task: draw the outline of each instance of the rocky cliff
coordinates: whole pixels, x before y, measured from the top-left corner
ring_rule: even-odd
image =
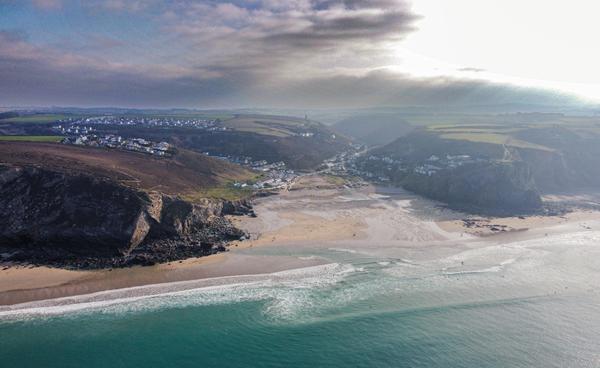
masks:
[[[441,171],[434,176],[414,175],[408,175],[401,181],[404,187],[416,193],[448,203],[451,207],[463,210],[498,215],[504,215],[533,212],[540,209],[542,202],[531,171],[528,165],[522,162],[485,162],[466,165],[453,170]]]
[[[0,251],[4,260],[20,262],[91,268],[145,264],[210,254],[224,249],[224,242],[244,236],[243,232],[235,228],[224,218],[224,214],[239,214],[251,211],[248,203],[207,200],[200,203],[191,203],[174,196],[131,188],[110,179],[84,174],[50,170],[27,165],[0,165]]]

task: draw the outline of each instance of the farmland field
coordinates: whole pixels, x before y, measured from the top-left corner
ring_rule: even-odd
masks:
[[[530,142],[529,141],[517,138],[514,135],[524,130],[544,127],[541,125],[531,124],[509,125],[480,123],[482,124],[455,124],[433,125],[426,128],[430,131],[438,135],[443,139],[462,140],[466,141],[493,144],[548,151],[554,150],[543,145]]]
[[[493,133],[446,133],[439,136],[444,139],[464,140],[466,141],[486,143],[510,146],[514,147],[525,148],[549,151],[552,151],[552,149],[542,145],[537,144],[514,138],[509,135]]]
[[[303,130],[311,126],[311,122],[301,119],[282,117],[251,116],[239,116],[229,120],[224,121],[224,125],[229,128],[239,131],[279,137],[286,137],[295,135],[295,131],[299,129]]]

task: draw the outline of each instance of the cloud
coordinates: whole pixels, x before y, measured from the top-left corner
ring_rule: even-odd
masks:
[[[86,3],[87,6],[95,8],[102,8],[106,10],[112,11],[123,12],[121,11],[130,12],[140,12],[159,2],[156,0],[91,0]]]
[[[465,67],[457,69],[457,71],[464,72],[471,72],[475,73],[484,72],[487,70],[481,68],[471,67]]]
[[[155,32],[133,40],[127,26],[122,34],[115,28],[107,35],[83,31],[76,42],[42,44],[30,42],[18,31],[0,31],[0,103],[7,104],[77,105],[105,105],[147,107],[293,107],[298,108],[433,105],[487,104],[519,102],[542,103],[570,103],[574,98],[543,90],[528,89],[476,80],[443,77],[421,78],[389,71],[385,66],[397,63],[392,51],[416,28],[419,18],[403,0],[233,0],[229,2],[177,0],[172,1],[150,0],[97,0],[86,4],[102,12],[125,12],[129,20],[142,15]]]
[[[494,83],[483,80],[468,80],[439,76],[441,77],[416,78],[409,75],[393,73],[386,71],[374,71],[360,76],[346,75],[335,75],[324,77],[281,81],[278,85],[272,85],[262,89],[253,102],[259,106],[266,105],[277,106],[323,108],[333,107],[340,108],[356,107],[389,106],[405,107],[410,106],[464,106],[514,104],[564,105],[578,103],[578,99],[570,95],[542,89],[518,87],[513,85]],[[290,105],[293,100],[296,104]]]
[[[399,41],[415,29],[414,23],[419,17],[412,13],[404,1],[333,1],[327,0],[305,1],[262,1],[255,2],[225,3],[189,2],[180,3],[166,18],[168,30],[182,37],[192,45],[192,50],[202,50],[202,60],[198,63],[204,68],[230,69],[272,73],[274,68],[281,74],[313,68],[317,69],[324,65],[346,67],[356,67],[368,60],[368,64],[385,61],[385,44]]]
[[[56,10],[62,8],[63,2],[62,4],[62,0],[32,0],[32,3],[35,7],[46,10]]]

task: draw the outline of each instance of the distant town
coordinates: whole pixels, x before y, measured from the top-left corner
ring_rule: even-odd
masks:
[[[75,136],[65,137],[61,143],[94,147],[101,147],[115,149],[119,149],[138,152],[145,153],[160,157],[165,156],[171,156],[173,153],[172,146],[166,142],[154,142],[141,138],[130,138],[126,139],[118,135],[106,134],[108,135],[99,135],[86,133]]]
[[[104,116],[89,117],[78,119],[67,119],[59,121],[60,125],[56,127],[58,130],[67,129],[74,126],[103,125],[129,126],[144,127],[180,127],[201,129],[211,131],[224,131],[228,129],[220,124],[220,119],[185,119],[170,117],[128,117],[108,115]]]
[[[129,126],[154,128],[159,127],[181,127],[199,129],[210,131],[226,131],[226,127],[220,125],[218,119],[211,120],[207,119],[180,119],[168,117],[122,117],[109,115],[105,116],[90,117],[78,119],[68,119],[60,120],[52,129],[58,133],[66,136],[62,142],[68,144],[118,149],[146,153],[156,156],[169,156],[173,154],[171,145],[166,142],[155,142],[140,138],[124,138],[119,135],[109,134],[98,134],[98,125],[104,125]]]
[[[371,154],[367,151],[366,147],[358,145],[354,145],[352,150],[342,152],[335,156],[325,161],[323,171],[342,176],[357,176],[372,181],[376,181],[382,183],[390,182],[392,177],[391,173],[399,173],[420,175],[431,177],[443,170],[454,169],[464,165],[480,162],[488,161],[488,159],[480,158],[475,158],[469,155],[447,155],[440,157],[436,155],[432,155],[428,158],[420,162],[407,162],[401,159],[394,158],[390,156]]]

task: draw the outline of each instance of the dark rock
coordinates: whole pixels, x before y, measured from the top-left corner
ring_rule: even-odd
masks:
[[[519,213],[531,213],[542,210],[542,201],[529,167],[524,162],[486,162],[465,165],[454,170],[442,171],[433,176],[415,175],[409,175],[403,179],[402,185],[406,188],[419,194],[448,203],[450,207],[476,213],[499,215],[505,215]]]
[[[140,265],[146,266],[162,262],[207,255],[226,250],[225,243],[247,235],[232,225],[223,215],[227,214],[238,215],[252,212],[248,201],[230,202],[226,201],[206,200],[200,203],[190,203],[177,197],[139,191],[110,180],[83,175],[74,175],[31,167],[0,166],[0,252],[3,256],[3,261],[25,264],[51,265],[72,268],[98,268]]]

